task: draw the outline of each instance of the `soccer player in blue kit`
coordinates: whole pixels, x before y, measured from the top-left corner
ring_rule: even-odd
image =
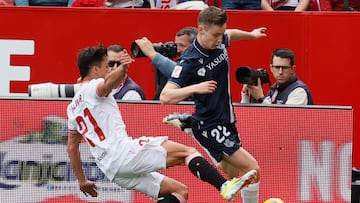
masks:
[[[204,147],[215,162],[229,177],[235,177],[250,171],[256,170],[256,177],[252,183],[241,190],[241,195],[244,203],[258,203],[259,194],[260,168],[255,158],[243,148],[238,133],[235,123],[236,121],[230,94],[229,79],[229,62],[227,50],[230,41],[239,40],[255,39],[266,37],[266,28],[262,27],[253,30],[249,32],[238,29],[226,29],[226,25],[228,17],[224,10],[211,6],[199,12],[198,21],[198,33],[197,38],[193,43],[181,56],[177,65],[174,69],[170,78],[161,93],[160,100],[161,104],[176,104],[193,94],[195,101],[195,111],[192,116],[191,125],[193,135],[198,142]]]

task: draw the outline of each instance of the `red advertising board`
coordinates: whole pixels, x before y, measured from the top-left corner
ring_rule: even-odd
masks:
[[[351,174],[353,110],[348,107],[341,107],[317,106],[305,108],[278,106],[242,106],[235,106],[235,111],[237,118],[237,124],[244,147],[255,156],[261,167],[260,203],[269,197],[278,197],[289,203],[295,203],[350,202],[351,186]],[[124,190],[109,182],[98,169],[91,158],[86,143],[81,144],[83,163],[87,176],[99,185],[99,198],[85,197],[78,189],[76,180],[72,173],[66,153],[66,145],[61,142],[61,136],[67,133],[66,126],[66,107],[69,101],[26,100],[19,100],[1,99],[0,104],[0,202],[112,202],[133,203],[152,202],[149,198],[137,192]],[[191,137],[179,130],[162,123],[162,118],[166,115],[173,112],[192,112],[194,105],[165,105],[146,103],[119,103],[123,118],[127,126],[128,135],[135,137],[146,135],[168,135],[170,139],[195,147],[210,161],[209,157]],[[225,201],[221,199],[218,191],[211,186],[197,179],[183,166],[178,166],[162,172],[183,182],[189,186],[189,203],[220,203]],[[239,196],[236,202],[241,201]]]

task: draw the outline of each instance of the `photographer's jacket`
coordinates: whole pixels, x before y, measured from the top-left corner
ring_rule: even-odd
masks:
[[[115,99],[120,100],[146,100],[145,95],[142,89],[137,83],[127,76],[126,75],[124,81],[120,84],[118,88],[113,90],[113,94]]]
[[[294,75],[294,76],[290,78],[288,82],[282,85],[274,84],[269,91],[265,98],[263,103],[282,104],[295,104],[312,105],[313,103],[313,99],[310,91],[306,84],[300,80]],[[289,98],[293,100],[290,102],[286,102],[290,99]],[[307,103],[302,103],[302,101],[306,101],[307,99]]]

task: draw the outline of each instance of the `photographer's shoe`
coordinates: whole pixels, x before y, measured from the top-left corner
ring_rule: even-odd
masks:
[[[242,176],[239,178],[234,178],[230,181],[225,182],[222,186],[221,189],[221,195],[225,200],[230,201],[234,201],[237,195],[240,191],[242,189],[252,183],[255,178],[257,173],[256,170],[250,170],[250,171],[246,173]]]

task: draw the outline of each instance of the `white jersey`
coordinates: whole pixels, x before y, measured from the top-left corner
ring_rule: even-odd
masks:
[[[128,137],[122,117],[115,99],[111,93],[106,97],[99,97],[97,93],[97,85],[105,80],[102,78],[98,78],[82,84],[80,89],[73,98],[67,109],[68,121],[68,127],[70,131],[76,131],[83,135],[90,147],[90,150],[98,166],[109,179],[112,180],[117,171],[118,171],[131,147],[131,138]]]

